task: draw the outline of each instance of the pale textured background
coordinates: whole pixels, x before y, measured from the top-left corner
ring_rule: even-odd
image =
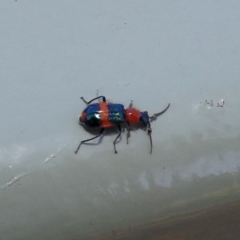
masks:
[[[240,137],[239,83],[240,69],[239,1],[124,1],[71,1],[61,0],[19,1],[1,1],[0,6],[0,67],[0,105],[1,113],[0,136],[0,239],[59,239],[90,239],[123,231],[181,212],[195,210],[239,197]],[[92,136],[78,125],[78,116],[85,106],[79,97],[84,96],[88,101],[96,96],[96,90],[112,101],[128,105],[132,99],[135,106],[142,110],[148,110],[150,114],[160,111],[170,102],[172,107],[153,124],[153,154],[149,156],[149,140],[147,134],[141,130],[132,132],[130,144],[126,145],[126,133],[122,134],[122,139],[117,145],[118,155],[114,154],[112,145],[115,135],[105,136],[99,146],[83,146],[77,156],[73,153],[79,141]],[[217,101],[225,100],[224,108],[217,108]],[[205,105],[205,100],[213,100],[213,106]]]

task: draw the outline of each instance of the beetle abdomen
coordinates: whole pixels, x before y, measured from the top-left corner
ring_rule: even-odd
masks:
[[[124,106],[121,104],[108,104],[109,116],[109,121],[110,121],[115,124],[117,124],[121,123],[125,121],[124,116]]]
[[[84,122],[85,124],[86,125],[90,127],[99,127],[101,125],[101,121],[100,110],[99,104],[92,104],[88,106],[84,111],[84,112],[86,115]]]
[[[124,106],[121,104],[111,104],[104,102],[100,103],[94,104],[89,105],[83,112],[82,115],[82,120],[86,126],[93,127],[99,127],[106,128],[111,127],[117,124],[124,122]]]

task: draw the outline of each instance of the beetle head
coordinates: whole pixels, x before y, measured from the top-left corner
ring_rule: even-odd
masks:
[[[147,111],[143,111],[145,112],[141,112],[141,121],[145,124],[143,125],[147,125],[149,122],[149,116]]]

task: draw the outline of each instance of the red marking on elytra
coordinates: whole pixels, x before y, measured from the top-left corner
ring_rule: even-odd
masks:
[[[80,118],[83,123],[86,119],[86,115],[88,115],[84,112],[83,111],[80,117]]]
[[[104,102],[100,102],[102,103],[99,103],[100,111],[99,110],[101,117],[101,127],[105,128],[112,127],[114,124],[113,123],[109,121],[109,114],[108,103]]]

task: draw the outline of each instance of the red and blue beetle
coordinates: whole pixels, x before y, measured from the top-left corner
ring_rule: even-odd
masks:
[[[152,140],[151,135],[152,131],[150,122],[154,120],[159,116],[166,112],[170,105],[170,102],[168,105],[163,111],[157,113],[150,117],[149,116],[147,111],[141,112],[137,109],[132,107],[132,101],[129,106],[126,110],[122,104],[115,104],[107,102],[105,96],[99,96],[87,102],[82,96],[81,99],[88,105],[84,110],[79,118],[79,123],[84,126],[91,128],[98,128],[101,130],[97,136],[81,141],[78,147],[75,151],[76,155],[82,144],[97,138],[101,136],[106,128],[110,128],[116,126],[117,126],[119,132],[117,136],[113,142],[114,148],[115,153],[117,153],[116,146],[116,140],[120,137],[121,133],[121,125],[125,123],[127,130],[127,143],[130,136],[130,124],[137,124],[142,122],[146,129],[150,138],[150,146],[151,144],[150,153],[151,155],[152,151]],[[95,100],[99,99],[102,98],[102,102],[90,104]]]

